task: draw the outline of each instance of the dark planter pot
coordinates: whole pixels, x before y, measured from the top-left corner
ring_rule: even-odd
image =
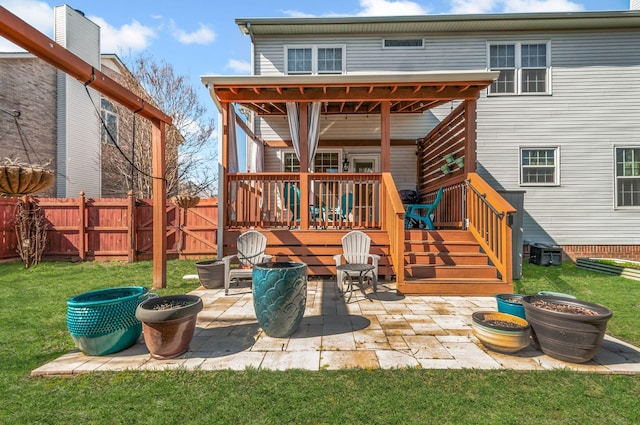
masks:
[[[306,306],[307,282],[307,265],[303,263],[287,262],[258,263],[252,270],[252,286],[254,307],[259,324],[267,335],[273,337],[288,337],[297,329],[303,317]]]
[[[527,319],[532,327],[532,336],[537,347],[546,354],[557,359],[573,363],[584,363],[590,361],[595,355],[601,344],[605,334],[607,322],[612,315],[611,311],[603,306],[582,300],[563,297],[544,295],[531,295],[522,297]],[[540,307],[534,304],[538,301],[543,301],[560,307],[564,306],[582,308],[592,311],[594,315],[554,310]]]
[[[505,313],[497,312],[474,312],[472,315],[472,333],[489,349],[503,353],[515,353],[529,346],[530,342],[530,327],[527,321],[520,317]]]
[[[171,296],[163,296],[147,300],[139,305],[136,311],[136,318],[142,322],[144,341],[152,357],[161,360],[173,358],[185,353],[189,348],[190,343],[193,337],[198,313],[204,308],[200,297],[189,295],[173,295]],[[171,303],[190,303],[186,305],[163,309],[160,306],[173,304]]]
[[[497,303],[497,307],[499,312],[510,314],[521,318],[526,319],[524,307],[522,303],[522,299],[524,295],[520,294],[497,294],[495,296]]]
[[[67,300],[67,327],[78,348],[86,354],[99,356],[114,353],[125,349],[136,343],[140,335],[142,327],[135,315],[136,309],[140,303],[147,299],[148,293],[146,288],[137,286],[131,287],[122,287],[97,290],[81,294]]]
[[[197,270],[200,282],[206,289],[214,289],[224,287],[224,264],[222,261],[212,260],[200,261],[195,263]]]

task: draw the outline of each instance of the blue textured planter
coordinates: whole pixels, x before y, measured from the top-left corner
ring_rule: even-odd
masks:
[[[522,303],[522,299],[524,295],[520,294],[497,294],[495,297],[497,301],[498,312],[514,315],[523,319],[526,319],[525,311],[524,307]]]
[[[267,335],[273,337],[288,337],[297,329],[303,317],[306,306],[307,282],[307,265],[303,263],[287,262],[274,262],[272,263],[261,263],[254,266],[252,273],[252,286],[254,307],[258,322]]]
[[[133,286],[104,289],[92,291],[73,297],[67,301],[67,327],[77,346],[85,354],[97,356],[114,353],[125,349],[137,342],[142,330],[142,326],[135,316],[135,311],[139,304],[147,299],[149,295],[146,288]]]

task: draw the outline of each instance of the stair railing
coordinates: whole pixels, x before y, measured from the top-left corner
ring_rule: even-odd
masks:
[[[503,198],[483,179],[477,173],[468,173],[466,181],[466,208],[467,226],[498,271],[503,282],[512,284],[512,214],[517,211]]]
[[[386,231],[389,237],[389,247],[391,262],[395,272],[396,278],[396,283],[404,283],[404,242],[405,238],[404,223],[404,216],[405,210],[397,190],[391,173],[382,173],[382,178],[380,202],[381,206],[381,218],[382,230]]]

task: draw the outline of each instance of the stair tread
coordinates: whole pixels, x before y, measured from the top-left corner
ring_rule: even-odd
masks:
[[[405,277],[405,284],[425,282],[426,283],[448,284],[453,283],[471,283],[475,282],[480,283],[503,283],[503,281],[497,278],[441,278],[427,278]]]
[[[428,256],[464,256],[483,257],[488,256],[484,253],[473,251],[467,252],[463,251],[443,252],[413,251],[405,251],[405,255]]]

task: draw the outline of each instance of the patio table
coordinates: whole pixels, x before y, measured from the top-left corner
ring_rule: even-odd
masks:
[[[351,275],[349,272],[359,272],[358,281],[359,285],[364,295],[364,290],[363,281],[365,276],[370,272],[372,273],[373,289],[374,292],[377,292],[377,283],[375,277],[373,274],[374,266],[370,264],[350,263],[348,264],[342,264],[337,266],[337,270],[339,271],[348,272],[346,274],[348,278],[348,282],[347,291],[349,291],[349,296],[347,300],[347,304],[349,302],[353,292],[353,280]],[[342,282],[338,282],[339,290]],[[344,296],[344,292],[342,292],[341,296]]]

